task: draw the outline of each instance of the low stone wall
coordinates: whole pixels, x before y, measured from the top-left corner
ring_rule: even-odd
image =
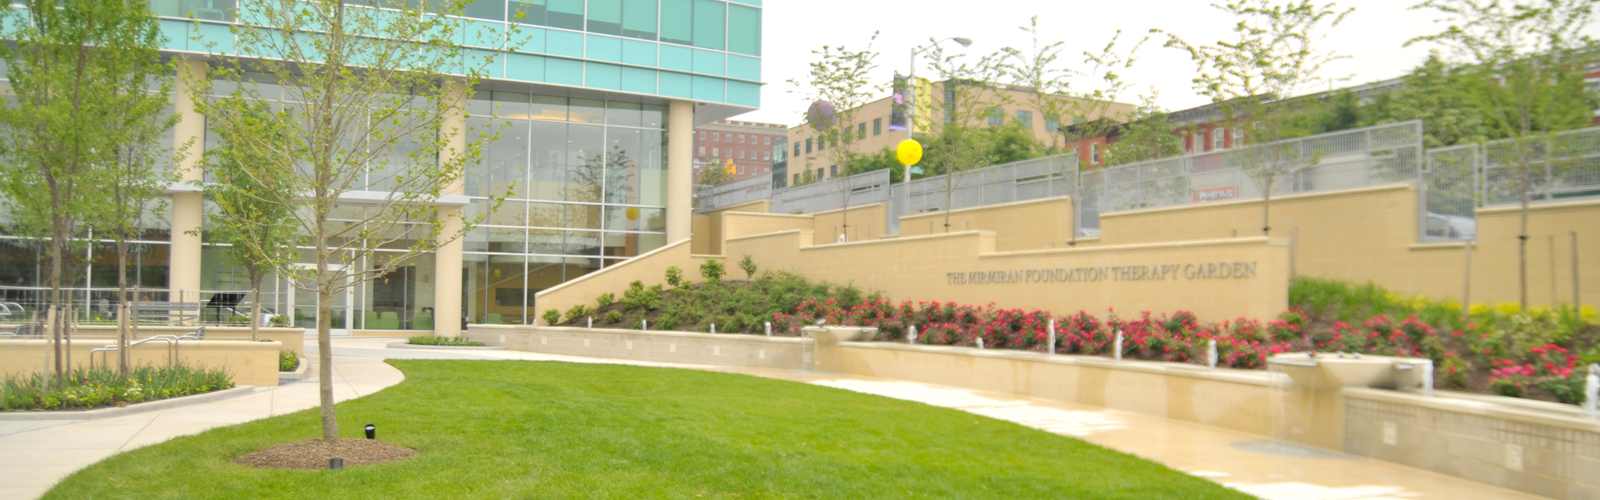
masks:
[[[212,368],[225,367],[231,372],[236,385],[267,386],[278,386],[278,358],[284,344],[276,341],[182,340],[177,345],[177,361],[193,366]],[[0,339],[0,374],[13,375],[39,373],[53,368],[53,360],[47,366],[47,351],[53,351],[50,340],[8,340]],[[168,363],[169,358],[169,343],[157,341],[130,347],[130,359],[133,365]],[[86,368],[91,364],[90,351],[106,344],[98,340],[93,342],[76,341],[71,344],[71,366]],[[94,353],[93,364],[116,363],[116,352]]]
[[[1466,395],[1423,398],[1408,394],[1369,389],[1345,389],[1345,412],[1344,452],[1380,459],[1557,499],[1600,499],[1600,420],[1583,419],[1576,406],[1482,395]]]
[[[274,340],[283,344],[283,349],[293,351],[304,357],[305,328],[259,328],[258,338],[262,340]],[[79,325],[74,340],[92,343],[116,344],[116,327],[105,325]],[[207,326],[206,338],[216,340],[250,340],[250,327]],[[139,326],[135,340],[161,335],[182,336],[193,332],[199,327],[189,326]],[[16,325],[0,325],[0,331],[8,332],[13,330]]]
[[[560,327],[546,327],[515,325],[475,325],[469,325],[468,335],[471,340],[522,351],[602,358],[706,365],[792,369],[806,369],[811,353],[812,340],[792,337],[771,337],[735,334],[716,334]]]
[[[1268,372],[1220,368],[1213,371],[1198,365],[1129,360],[1119,361],[1098,356],[1056,355],[1006,350],[982,350],[966,347],[916,345],[878,342],[845,342],[836,347],[820,345],[816,354],[821,371],[928,383],[1092,405],[1274,437],[1329,449],[1341,448],[1343,424],[1340,412],[1324,410],[1340,408],[1341,400],[1338,393],[1296,393],[1276,390]]]

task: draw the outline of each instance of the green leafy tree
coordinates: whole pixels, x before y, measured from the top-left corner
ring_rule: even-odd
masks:
[[[941,45],[930,43],[931,48],[923,53],[928,65],[943,86],[943,95],[933,101],[943,108],[943,117],[926,117],[930,134],[926,138],[925,152],[921,162],[934,174],[944,175],[946,195],[944,229],[949,232],[949,215],[953,205],[955,187],[966,172],[993,164],[995,156],[994,126],[990,120],[1000,103],[999,90],[994,84],[1003,73],[1004,68],[999,61],[1000,55],[992,55],[970,60],[963,54],[947,55]]]
[[[1435,51],[1419,66],[1403,77],[1404,85],[1398,89],[1373,95],[1370,103],[1360,109],[1361,125],[1366,126],[1415,120],[1422,120],[1424,128],[1424,146],[1431,148],[1483,142],[1490,137],[1482,111],[1472,103],[1474,82],[1470,79],[1481,78],[1465,66],[1447,62]]]
[[[209,79],[228,82],[237,90],[213,99],[205,82],[197,82],[190,97],[234,153],[256,161],[238,164],[243,174],[257,178],[282,178],[289,189],[261,194],[265,202],[291,207],[293,216],[281,221],[303,236],[312,266],[278,266],[277,273],[304,283],[317,295],[322,438],[333,441],[338,435],[332,387],[331,326],[334,295],[387,274],[475,226],[486,214],[467,216],[435,207],[439,195],[457,190],[467,168],[478,163],[485,145],[498,138],[497,130],[465,130],[465,102],[495,54],[468,50],[462,40],[498,45],[509,34],[473,29],[451,17],[462,14],[466,1],[429,2],[426,14],[413,4],[391,3],[398,11],[334,1],[247,0],[239,3],[239,23],[230,26],[238,55],[272,54],[274,58],[224,57],[209,67]],[[251,108],[273,108],[276,134],[248,134]],[[354,191],[382,193],[352,213],[344,195]],[[262,74],[277,92],[265,93],[256,76]],[[505,193],[497,195],[487,213],[497,208]],[[374,248],[401,249],[378,256]]]
[[[282,202],[295,198],[295,184],[290,176],[273,176],[250,166],[271,160],[254,156],[260,151],[249,146],[233,147],[233,142],[246,135],[256,135],[285,147],[291,147],[291,135],[268,105],[246,102],[238,108],[223,107],[214,111],[218,114],[238,112],[244,116],[215,119],[221,144],[206,153],[209,170],[217,181],[205,186],[205,194],[217,204],[218,211],[209,215],[213,226],[208,229],[214,242],[230,244],[224,250],[230,261],[244,269],[252,291],[251,330],[252,341],[258,339],[262,304],[261,289],[265,277],[274,270],[282,268],[296,259],[298,238],[295,225],[280,223],[294,217],[293,206]],[[242,127],[242,130],[222,130],[221,127]]]
[[[1519,302],[1525,308],[1527,303],[1527,248],[1530,195],[1548,186],[1543,171],[1546,156],[1560,156],[1564,145],[1554,136],[1557,132],[1587,125],[1595,105],[1595,96],[1584,88],[1587,66],[1595,61],[1596,41],[1586,34],[1593,16],[1595,0],[1426,0],[1412,8],[1435,11],[1445,28],[1438,33],[1409,40],[1407,44],[1428,43],[1444,47],[1453,58],[1471,67],[1477,78],[1465,79],[1472,89],[1468,103],[1481,114],[1489,134],[1506,140],[1484,148],[1484,154],[1495,163],[1513,166],[1517,170],[1508,187],[1518,192],[1521,209],[1518,242]]]
[[[1120,140],[1107,148],[1107,165],[1119,165],[1154,160],[1183,154],[1181,138],[1173,134],[1173,128],[1168,119],[1167,114],[1155,105],[1152,96],[1141,104],[1120,131]]]
[[[95,224],[126,237],[129,224],[107,224],[146,194],[154,175],[155,150],[151,144],[167,123],[160,115],[168,98],[159,92],[170,90],[170,67],[163,65],[157,51],[162,39],[158,24],[143,0],[111,0],[95,2],[63,2],[30,0],[0,11],[0,25],[8,42],[0,46],[13,99],[0,109],[0,139],[6,153],[0,163],[0,184],[17,233],[43,240],[47,259],[48,304],[63,308],[71,300],[65,288],[68,254],[85,243],[78,236],[87,224]],[[63,332],[59,323],[52,325],[55,382],[61,383],[65,370],[62,348]],[[121,238],[119,260],[125,264],[127,244]],[[111,210],[108,194],[120,205]]]
[[[789,80],[807,100],[814,103],[805,116],[805,123],[812,129],[819,144],[827,144],[820,155],[847,174],[839,180],[837,192],[842,202],[841,219],[842,234],[848,234],[848,212],[852,190],[848,179],[852,161],[859,154],[857,142],[865,138],[860,133],[855,119],[861,108],[883,88],[872,80],[871,72],[878,67],[875,61],[879,54],[872,49],[879,33],[874,32],[864,50],[851,50],[845,46],[826,45],[812,52],[816,59],[809,64],[809,72],[805,78]]]
[[[1169,35],[1166,46],[1185,50],[1196,65],[1198,75],[1193,80],[1195,91],[1221,106],[1224,124],[1233,124],[1235,133],[1233,159],[1263,192],[1262,234],[1270,234],[1270,205],[1274,188],[1298,167],[1316,160],[1301,157],[1298,148],[1282,146],[1281,141],[1306,134],[1303,112],[1287,101],[1307,90],[1329,86],[1349,78],[1330,78],[1322,74],[1326,65],[1348,57],[1320,46],[1328,33],[1339,25],[1354,9],[1340,8],[1333,2],[1319,5],[1310,0],[1235,0],[1213,6],[1235,17],[1234,40],[1208,45],[1193,45],[1176,35]],[[1248,129],[1248,141],[1238,135]]]

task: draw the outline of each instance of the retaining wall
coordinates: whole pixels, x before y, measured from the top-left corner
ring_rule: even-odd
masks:
[[[285,348],[281,342],[273,341],[183,340],[178,343],[176,360],[191,366],[211,368],[223,367],[229,370],[236,385],[267,386],[278,386],[279,352]],[[0,340],[0,374],[15,375],[53,371],[54,363],[49,353],[53,351],[52,342],[44,340]],[[169,361],[169,343],[156,341],[130,347],[130,362],[134,365],[161,365]],[[70,344],[72,367],[86,368],[91,364],[90,351],[107,345],[103,340],[86,341],[76,340]],[[94,353],[93,364],[100,365],[108,363],[114,366],[118,359],[116,352]]]
[[[544,353],[602,358],[705,365],[794,369],[806,369],[811,353],[811,340],[801,338],[679,332],[650,332],[635,330],[507,325],[469,325],[469,339],[510,349]]]

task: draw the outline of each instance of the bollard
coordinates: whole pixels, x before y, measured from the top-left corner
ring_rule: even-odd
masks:
[[[1053,355],[1057,349],[1056,340],[1056,334],[1055,319],[1050,319],[1048,324],[1049,342],[1048,354]]]
[[[648,330],[648,321],[642,319],[641,322],[641,330]]]
[[[1210,370],[1215,370],[1218,360],[1218,356],[1216,344],[1216,339],[1208,339],[1207,360],[1208,366]]]
[[[1421,368],[1423,369],[1422,376],[1423,393],[1424,397],[1433,397],[1433,375],[1434,369],[1432,361],[1430,360]]]
[[[916,325],[911,325],[908,336],[908,343],[914,345],[916,342],[917,332]]]
[[[977,348],[981,350],[984,349],[983,339],[981,337],[976,339],[976,342]]]
[[[1583,406],[1589,418],[1593,419],[1600,418],[1600,412],[1597,412],[1597,406],[1600,406],[1600,364],[1591,364],[1588,368],[1588,375],[1586,376],[1585,391],[1586,398]]]
[[[1114,345],[1114,356],[1115,360],[1120,361],[1122,358],[1123,334],[1122,330],[1117,330]]]
[[[710,325],[710,333],[715,334],[716,332],[715,324],[713,323],[711,324]]]
[[[769,337],[772,335],[772,331],[771,324],[770,322],[765,322],[765,335]]]
[[[330,470],[342,470],[344,459],[335,457],[330,459]]]
[[[591,316],[587,317],[587,328],[591,328],[592,330],[593,322],[593,318],[594,317]]]
[[[364,427],[366,438],[370,440],[374,440],[375,436],[376,428],[374,424],[368,424]]]

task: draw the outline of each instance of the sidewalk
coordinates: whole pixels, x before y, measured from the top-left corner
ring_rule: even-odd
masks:
[[[335,394],[337,401],[366,395],[403,381],[404,376],[382,359],[457,359],[561,361],[675,367],[745,374],[827,386],[962,410],[1075,438],[1149,459],[1266,499],[1357,500],[1398,499],[1535,499],[1540,497],[1386,462],[1286,444],[1259,436],[1103,408],[901,381],[778,370],[697,366],[582,358],[514,351],[390,350],[387,338],[346,338],[335,340]],[[213,403],[93,421],[0,422],[0,456],[21,457],[0,468],[0,499],[34,499],[66,475],[118,452],[213,428],[306,409],[317,405],[315,378]]]

